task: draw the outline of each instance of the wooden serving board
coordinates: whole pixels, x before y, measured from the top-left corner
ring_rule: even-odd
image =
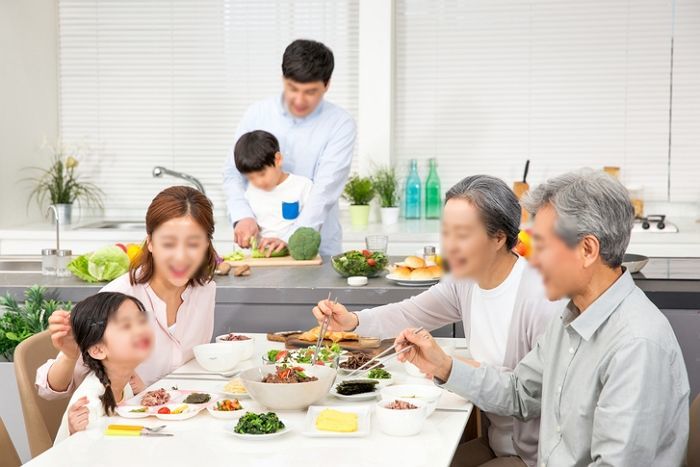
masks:
[[[376,355],[380,353],[393,345],[394,339],[381,340],[377,338],[365,338],[361,337],[359,341],[350,340],[337,342],[342,349],[350,351],[360,351],[372,356]],[[279,342],[283,342],[286,349],[296,349],[308,347],[316,343],[298,339],[300,333],[296,333],[286,336],[282,336],[272,333],[268,333],[266,338],[270,341]],[[324,339],[323,346],[330,346],[334,343],[328,339]]]
[[[310,260],[296,260],[289,256],[285,256],[283,257],[257,258],[247,257],[245,259],[238,261],[226,261],[233,267],[244,265],[248,265],[252,267],[289,266],[312,266],[321,265],[323,261],[320,255],[315,258]]]

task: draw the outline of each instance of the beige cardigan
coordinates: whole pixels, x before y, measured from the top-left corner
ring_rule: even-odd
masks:
[[[474,282],[470,280],[459,280],[448,276],[439,283],[418,295],[399,302],[357,312],[359,320],[357,331],[360,335],[377,336],[384,338],[394,337],[405,328],[422,326],[431,330],[462,320],[467,342],[470,343],[470,330],[471,298]],[[504,360],[504,367],[511,370],[515,368],[518,363],[534,346],[540,335],[544,333],[547,324],[554,315],[558,316],[565,305],[565,301],[551,302],[546,297],[541,277],[535,269],[528,264],[523,272],[513,311]],[[539,428],[539,418],[525,422],[514,419],[513,437],[515,450],[528,465],[536,465]],[[491,419],[499,415],[485,414]]]

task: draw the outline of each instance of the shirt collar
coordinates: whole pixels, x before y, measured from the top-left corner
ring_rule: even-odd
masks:
[[[296,117],[290,113],[284,101],[284,97],[283,92],[277,101],[278,105],[278,110],[282,116],[291,120],[295,123],[301,123],[311,119],[320,114],[325,104],[325,100],[323,98],[315,109],[308,115],[304,117]]]
[[[619,305],[634,289],[635,285],[628,270],[624,270],[622,276],[614,283],[587,308],[584,312],[579,314],[578,310],[572,300],[568,303],[562,316],[565,326],[569,326],[575,331],[584,339],[588,341],[592,336],[615,310]]]

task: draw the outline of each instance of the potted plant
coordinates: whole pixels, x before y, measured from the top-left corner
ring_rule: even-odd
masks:
[[[353,227],[363,227],[368,225],[370,208],[369,203],[374,197],[375,193],[374,186],[370,178],[361,177],[358,175],[353,175],[348,181],[344,190],[344,196],[351,204],[350,209],[351,223]]]
[[[29,460],[28,446],[24,431],[24,422],[21,410],[19,395],[13,360],[14,351],[19,343],[34,334],[45,330],[48,325],[48,318],[54,310],[59,309],[71,310],[71,303],[63,303],[49,296],[45,288],[35,285],[25,291],[25,299],[23,304],[18,303],[16,299],[11,295],[0,296],[0,392],[3,396],[4,403],[0,405],[0,416],[13,434],[16,447],[24,460]]]
[[[36,185],[30,194],[29,201],[35,199],[40,209],[45,210],[47,203],[56,207],[59,224],[71,224],[73,203],[91,205],[102,208],[102,191],[93,183],[82,181],[76,172],[79,162],[77,148],[67,149],[59,144],[50,147],[52,155],[52,165],[47,169],[35,167],[31,169],[40,171],[40,175],[31,179]]]
[[[383,225],[392,225],[398,222],[400,210],[399,207],[399,186],[394,167],[388,166],[386,167],[381,167],[377,170],[372,178],[375,191],[379,197],[380,205],[381,221]]]

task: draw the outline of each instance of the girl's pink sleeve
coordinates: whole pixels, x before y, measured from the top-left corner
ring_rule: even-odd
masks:
[[[74,390],[83,380],[88,372],[87,368],[83,363],[81,356],[76,363],[72,379],[68,387],[65,391],[56,391],[51,388],[48,381],[48,374],[51,367],[57,359],[50,359],[37,369],[35,383],[39,396],[44,399],[51,400],[70,397]]]

